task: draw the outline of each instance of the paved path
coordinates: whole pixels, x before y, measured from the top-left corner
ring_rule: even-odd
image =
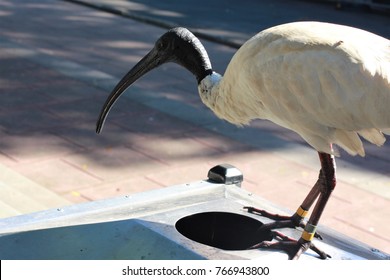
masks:
[[[94,133],[96,120],[104,100],[119,78],[146,53],[165,29],[142,21],[137,21],[100,10],[64,1],[12,1],[2,0],[0,7],[0,173],[8,172],[9,176],[0,176],[0,191],[14,189],[14,182],[29,183],[30,188],[36,190],[40,205],[55,198],[57,202],[45,207],[59,207],[68,203],[79,203],[179,184],[204,179],[209,168],[223,162],[231,163],[243,171],[245,178],[243,188],[292,210],[296,208],[316,180],[319,164],[316,153],[292,132],[285,130],[266,121],[257,121],[249,128],[237,128],[219,120],[202,105],[197,94],[196,83],[191,75],[175,65],[166,65],[151,73],[132,87],[116,105],[109,116],[103,133],[99,136]],[[389,201],[390,197],[390,143],[379,149],[368,144],[366,159],[348,157],[344,152],[338,162],[339,183],[321,221],[325,225],[390,253]],[[191,17],[176,15],[184,12],[176,5],[169,7],[152,7],[151,1],[135,2],[114,1],[115,9],[121,4],[136,3],[140,9],[134,10],[134,14],[153,16],[162,21],[161,15],[180,18],[179,24],[192,27],[200,32],[213,31],[205,35],[235,35],[217,43],[203,40],[216,70],[222,73],[236,49],[221,43],[226,40],[237,44],[255,30],[249,19],[255,8],[270,17],[258,17],[259,29],[278,23],[271,15],[281,10],[268,2],[248,1],[248,6],[225,8],[226,13],[214,18],[219,24],[216,33],[209,28],[211,23],[203,26],[191,21]],[[388,18],[374,14],[363,14],[359,11],[337,11],[325,5],[316,5],[305,2],[278,1],[287,6],[280,15],[280,21],[308,18],[295,15],[294,7],[311,6],[323,12],[318,15],[335,13],[342,19],[354,18],[360,22],[363,15],[368,18],[367,27],[385,36],[389,34]],[[2,216],[39,210],[44,206],[29,208],[26,201],[15,198],[11,207],[10,200],[0,195],[0,209]],[[226,19],[233,21],[234,30],[227,28]],[[234,21],[236,15],[244,18],[239,29],[240,20]]]

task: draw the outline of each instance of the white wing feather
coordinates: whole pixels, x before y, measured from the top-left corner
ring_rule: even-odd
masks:
[[[233,123],[244,124],[255,118],[268,119],[280,125],[295,131],[299,134],[311,145],[319,151],[331,153],[330,144],[335,143],[351,154],[364,155],[364,149],[359,135],[377,145],[382,145],[385,139],[381,132],[390,133],[390,41],[368,32],[350,27],[324,23],[310,22],[299,22],[275,27],[264,31],[255,36],[242,46],[233,58],[227,69],[223,79],[217,87],[218,108],[212,108],[221,117]]]

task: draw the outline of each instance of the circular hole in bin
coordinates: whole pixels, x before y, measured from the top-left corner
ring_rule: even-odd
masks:
[[[184,217],[177,221],[175,226],[179,233],[192,240],[203,244],[226,250],[245,250],[250,248],[250,247],[263,241],[272,241],[271,230],[259,230],[259,229],[263,223],[253,218],[239,214],[224,212],[204,212]]]

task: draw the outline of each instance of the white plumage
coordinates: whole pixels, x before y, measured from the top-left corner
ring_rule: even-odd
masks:
[[[295,22],[270,28],[257,34],[245,43],[236,53],[229,64],[223,77],[215,73],[202,80],[199,85],[199,92],[202,100],[219,117],[235,124],[244,125],[257,118],[266,119],[298,133],[312,146],[318,151],[333,154],[338,154],[331,147],[331,143],[337,144],[351,154],[364,156],[364,149],[359,136],[377,145],[381,145],[386,141],[382,133],[390,133],[390,41],[374,34],[359,29],[335,24],[315,22]]]

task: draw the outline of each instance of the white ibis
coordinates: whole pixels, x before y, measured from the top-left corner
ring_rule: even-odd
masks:
[[[249,211],[274,219],[272,223],[262,226],[268,229],[275,229],[285,227],[303,227],[303,233],[298,241],[275,232],[276,241],[257,244],[254,248],[266,247],[284,250],[291,259],[296,259],[308,249],[313,249],[323,260],[329,256],[312,244],[312,240],[316,235],[316,228],[328,200],[336,184],[334,156],[338,154],[331,144],[336,144],[351,154],[364,156],[364,148],[361,141],[361,137],[379,146],[386,142],[383,133],[390,133],[390,41],[367,31],[341,25],[317,22],[295,22],[270,28],[259,33],[246,42],[234,55],[223,77],[213,71],[206,51],[198,39],[185,28],[175,28],[168,31],[157,40],[153,49],[123,77],[108,98],[101,112],[97,125],[97,134],[100,132],[110,109],[121,94],[134,82],[149,71],[167,62],[174,62],[183,66],[195,75],[201,100],[219,117],[237,125],[245,125],[256,119],[266,119],[298,133],[318,152],[321,165],[318,180],[293,216],[282,216],[246,206]],[[302,222],[316,200],[315,206],[307,222]]]

